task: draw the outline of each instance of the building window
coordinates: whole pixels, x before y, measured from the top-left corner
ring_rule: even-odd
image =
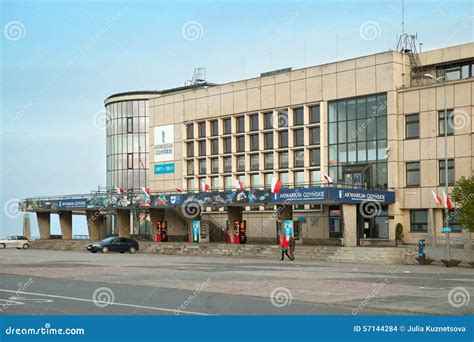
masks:
[[[245,155],[241,155],[236,157],[237,161],[237,171],[245,171]]]
[[[259,120],[258,114],[254,114],[249,116],[250,126],[250,130],[253,131],[257,131],[259,128]]]
[[[224,190],[231,190],[233,188],[232,181],[232,176],[225,176],[224,179]]]
[[[313,166],[320,166],[320,149],[318,148],[312,148],[314,149],[310,149],[310,165]]]
[[[321,171],[319,170],[311,170],[310,173],[310,184],[313,185],[317,185],[321,183]]]
[[[217,139],[213,139],[209,142],[211,142],[211,154],[213,155],[217,155],[218,153],[218,139],[216,138]]]
[[[453,135],[454,131],[455,124],[454,121],[454,115],[453,110],[447,110],[447,135]],[[445,114],[444,109],[443,111],[439,111],[439,135],[444,137],[445,133]]]
[[[320,123],[320,106],[318,105],[316,106],[314,106],[310,107],[310,122],[311,124]]]
[[[232,153],[231,142],[231,138],[229,137],[225,138],[223,140],[224,149],[224,153]]]
[[[286,110],[282,110],[278,111],[278,127],[280,128],[284,127],[288,127],[288,111]]]
[[[297,167],[303,167],[304,165],[304,150],[295,150],[294,153],[294,166]]]
[[[295,186],[304,186],[304,171],[295,171],[293,174],[294,178],[294,182]]]
[[[410,115],[406,115],[405,119],[406,121],[406,138],[409,139],[415,138],[419,138],[419,114],[412,114]]]
[[[259,149],[259,135],[257,134],[252,134],[254,135],[250,135],[250,150],[253,151],[258,151]]]
[[[199,159],[199,174],[206,174],[206,159]]]
[[[127,168],[129,169],[133,169],[133,153],[128,153],[127,156]]]
[[[300,129],[296,129],[293,131],[294,145],[295,146],[304,146],[304,129],[302,128]]]
[[[199,138],[202,138],[206,136],[206,122],[201,122],[199,123],[198,124],[198,134]]]
[[[427,232],[428,230],[428,211],[426,210],[411,210],[410,213],[410,230],[413,232]]]
[[[218,158],[211,158],[211,172],[214,173],[219,173],[219,169]]]
[[[442,212],[443,212],[443,225],[449,225],[449,227],[451,227],[453,232],[462,232],[463,229],[461,224],[459,222],[459,213],[460,213],[459,209],[449,209],[449,213],[448,215],[449,223],[446,218],[446,214],[444,209]]]
[[[188,160],[187,163],[187,175],[194,175],[194,160]]]
[[[231,134],[232,130],[231,118],[225,118],[227,119],[223,119],[224,133],[225,134]]]
[[[219,189],[219,177],[215,176],[216,177],[211,177],[211,189],[215,190]]]
[[[288,168],[288,152],[279,152],[279,167],[282,168]]]
[[[250,177],[250,186],[253,188],[258,188],[260,186],[260,182],[259,175],[257,174],[251,174]]]
[[[243,133],[245,130],[245,121],[244,116],[240,116],[236,118],[237,126],[237,133]]]
[[[245,137],[243,136],[239,136],[237,137],[236,138],[236,144],[237,152],[245,152]]]
[[[304,123],[304,111],[302,107],[301,108],[297,108],[293,110],[293,125],[296,126],[303,125]]]
[[[224,172],[232,172],[232,162],[231,157],[224,157],[223,160],[223,168]]]
[[[420,184],[420,162],[407,162],[406,165],[406,185],[409,186],[419,186]]]
[[[194,137],[194,126],[193,122],[188,122],[186,126],[186,135],[187,139],[193,139]]]
[[[288,147],[288,131],[286,130],[287,131],[282,131],[278,133],[279,137],[279,148],[283,148]]]
[[[264,128],[267,129],[272,129],[273,127],[273,112],[266,112],[268,113],[264,113]]]
[[[437,77],[446,77],[446,81],[450,81],[469,78],[474,76],[474,69],[471,69],[470,62],[465,62],[453,66],[450,62],[450,66],[444,66],[438,67],[437,72]]]
[[[257,154],[253,154],[251,155],[250,156],[250,168],[252,171],[259,170],[259,155]]]
[[[199,152],[199,156],[205,156],[206,154],[206,141],[200,141],[198,142]]]
[[[265,153],[264,156],[264,167],[266,170],[271,169],[273,169],[274,165],[274,156],[273,152],[269,153]]]
[[[454,159],[448,159],[448,165],[447,163],[448,169],[448,185],[454,185],[455,181],[454,163]],[[439,160],[439,185],[444,186],[445,184],[446,179],[445,168],[446,165],[445,160]]]
[[[128,117],[127,120],[127,133],[133,133],[133,117]]]
[[[195,190],[194,179],[195,178],[188,178],[186,182],[188,192],[189,191],[193,191]]]
[[[187,157],[193,157],[194,155],[194,142],[191,142],[186,144],[187,150]]]
[[[310,144],[312,145],[316,145],[320,144],[320,128],[318,127],[313,127],[315,128],[310,128]]]
[[[273,177],[273,173],[265,173],[264,176],[264,187],[267,188],[271,187]]]
[[[289,179],[288,172],[279,172],[278,177],[279,175],[279,180],[280,180],[282,184],[287,186],[289,183]]]
[[[266,150],[271,149],[273,149],[274,146],[273,141],[273,132],[269,132],[271,133],[264,133],[264,147]]]
[[[211,130],[211,135],[213,136],[217,136],[218,134],[218,120],[214,120],[210,122]]]

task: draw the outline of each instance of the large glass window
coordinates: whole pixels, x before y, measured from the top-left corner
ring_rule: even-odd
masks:
[[[428,214],[427,210],[411,210],[410,213],[410,230],[413,232],[427,232],[428,230]]]
[[[214,155],[218,154],[219,153],[218,150],[219,152],[218,145],[218,139],[216,138],[217,139],[213,139],[209,142],[211,142],[211,154]]]
[[[271,187],[271,185],[273,177],[273,173],[265,173],[264,176],[264,184],[265,188],[267,188]]]
[[[189,160],[185,163],[187,163],[187,175],[194,175],[194,160]]]
[[[258,114],[254,114],[249,116],[250,126],[250,130],[253,131],[257,131],[259,129],[258,118]]]
[[[280,128],[284,127],[288,127],[288,111],[286,110],[279,110],[278,113],[278,127]]]
[[[302,128],[300,129],[295,129],[293,132],[294,147],[295,146],[304,146],[304,129]]]
[[[314,149],[310,149],[310,165],[313,166],[320,166],[320,149],[318,148],[312,148]]]
[[[219,162],[218,164],[219,159],[217,158],[211,158],[211,172],[214,173],[219,173]]]
[[[250,177],[250,186],[254,188],[256,188],[260,186],[260,179],[258,174],[251,174]]]
[[[267,129],[272,129],[273,127],[273,112],[266,112],[268,113],[264,113],[264,128]]]
[[[237,161],[237,171],[241,172],[245,171],[245,155],[241,155],[236,157]]]
[[[264,156],[264,167],[266,170],[271,169],[273,169],[274,165],[274,156],[273,152],[269,152],[271,153],[265,153]]]
[[[237,128],[237,133],[241,133],[245,132],[245,121],[244,116],[240,116],[236,118]]]
[[[231,118],[225,118],[227,119],[223,119],[224,134],[231,134],[232,130]]]
[[[231,142],[231,138],[229,137],[223,139],[224,152],[225,154],[230,153],[232,153]]]
[[[254,154],[250,155],[250,168],[252,171],[257,170],[259,170],[259,155],[257,154]]]
[[[224,190],[231,190],[233,187],[232,176],[225,176],[224,179]]]
[[[258,151],[259,149],[259,135],[257,134],[253,134],[249,136],[250,138],[250,147],[251,151]]]
[[[193,157],[194,155],[194,142],[190,142],[186,144],[187,150],[187,157]]]
[[[304,150],[295,150],[294,153],[294,166],[297,167],[303,167],[304,165]]]
[[[231,157],[224,157],[223,160],[223,168],[224,172],[232,172],[232,162]]]
[[[449,227],[451,227],[453,232],[462,232],[462,226],[459,221],[459,217],[460,211],[459,209],[450,209],[448,214],[449,222],[447,222],[445,211],[443,209],[443,222],[445,222],[445,224],[449,224]]]
[[[405,120],[406,118],[406,138],[408,139],[415,138],[419,138],[419,114],[412,114],[410,115],[406,115]]]
[[[284,131],[282,131],[278,132],[279,140],[279,148],[289,147],[288,146],[288,131],[286,130]]]
[[[280,172],[278,173],[279,179],[283,185],[288,185],[289,183],[289,179],[288,172]]]
[[[321,183],[322,182],[321,177],[321,171],[319,170],[311,170],[310,173],[310,181],[311,185],[317,185]]]
[[[312,127],[314,128],[310,128],[309,133],[310,131],[310,144],[312,145],[316,145],[320,144],[320,128],[318,127]]]
[[[446,182],[446,176],[445,169],[446,165],[445,160],[439,160],[439,185],[444,186]],[[454,159],[448,159],[448,185],[454,185],[455,181],[454,163]]]
[[[288,152],[279,152],[279,167],[282,168],[288,168],[289,163],[288,158]]]
[[[293,125],[296,126],[303,125],[304,123],[304,112],[303,107],[299,108],[295,108],[293,111]]]
[[[310,107],[310,121],[309,121],[311,124],[320,123],[320,107],[321,106],[318,105]]]
[[[199,174],[206,174],[206,159],[199,159],[198,164],[199,162]]]
[[[453,110],[447,110],[447,135],[452,135],[454,132],[455,123],[454,122],[454,115]],[[439,135],[441,136],[445,135],[445,124],[446,126],[445,119],[445,111],[443,110],[444,111],[439,111],[439,121],[438,119],[439,125]]]
[[[294,182],[295,186],[303,186],[305,182],[304,181],[304,171],[295,171],[293,174],[294,178]]]
[[[219,177],[217,176],[213,177],[211,177],[211,189],[215,190],[219,189]]]
[[[211,135],[213,136],[217,136],[218,134],[218,120],[214,120],[210,122],[211,130]]]
[[[237,137],[236,138],[236,144],[237,152],[245,152],[245,137],[243,136],[239,136]]]
[[[206,122],[199,122],[198,125],[198,134],[199,138],[204,138],[206,135]]]
[[[420,184],[420,163],[418,162],[407,162],[406,165],[406,185],[409,186],[419,186]]]
[[[199,151],[199,155],[201,156],[205,156],[206,154],[206,142],[205,140],[203,141],[199,141],[198,143]]]
[[[188,178],[186,182],[187,187],[187,191],[194,191],[195,189],[195,185],[194,178]]]
[[[264,133],[264,147],[266,150],[269,149],[273,149],[274,145],[273,144],[273,132],[268,132],[270,133]]]

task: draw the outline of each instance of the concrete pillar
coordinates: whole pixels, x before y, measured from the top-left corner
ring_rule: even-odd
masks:
[[[37,219],[38,223],[40,238],[41,240],[49,239],[51,238],[50,221],[50,213],[48,212],[36,212]]]
[[[150,208],[149,211],[150,215],[151,231],[151,237],[153,241],[156,241],[157,231],[156,222],[159,221],[164,221],[165,219],[165,214],[164,209],[162,209]]]
[[[96,210],[87,210],[86,213],[87,223],[89,235],[89,238],[94,241],[100,240],[104,236],[101,236],[101,229],[103,218],[100,214],[100,211]]]
[[[343,214],[343,221],[344,225],[343,236],[343,245],[347,247],[353,246],[357,246],[357,205],[351,204],[342,204]]]
[[[436,228],[434,210],[433,208],[429,208],[428,211],[428,231],[430,235],[431,245],[434,246],[435,246],[437,241],[436,238]]]
[[[59,214],[59,218],[61,230],[62,238],[64,240],[71,240],[72,238],[72,212],[70,211],[65,211],[57,213]]]
[[[126,210],[120,209],[121,210],[117,210],[117,223],[119,235],[121,237],[130,237],[130,210]]]
[[[242,220],[242,211],[243,207],[239,206],[227,206],[227,212],[228,216],[229,226],[230,239],[231,243],[235,243],[235,231],[234,227],[233,222],[237,220]]]

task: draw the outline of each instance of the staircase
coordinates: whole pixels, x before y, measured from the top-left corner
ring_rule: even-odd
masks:
[[[418,86],[423,85],[422,80],[422,72],[423,72],[420,61],[416,46],[416,35],[402,34],[399,39],[397,46],[397,51],[407,55],[409,58],[411,73],[411,80],[414,80]]]

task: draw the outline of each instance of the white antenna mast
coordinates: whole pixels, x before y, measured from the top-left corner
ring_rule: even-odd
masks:
[[[404,31],[404,12],[405,14],[404,0],[402,0],[402,36],[405,32]]]

